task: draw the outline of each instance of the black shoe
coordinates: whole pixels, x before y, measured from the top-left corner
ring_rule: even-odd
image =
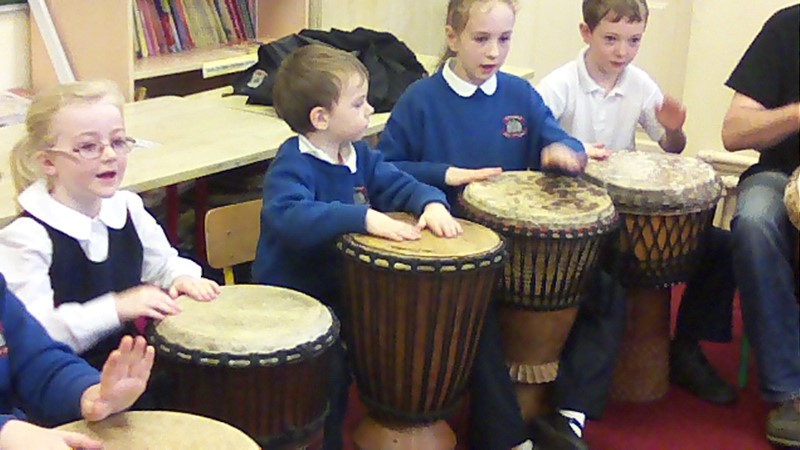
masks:
[[[569,419],[559,413],[551,413],[551,414],[535,417],[531,426],[532,439],[535,444],[534,448],[537,450],[588,450],[588,446],[573,430],[569,424]]]
[[[777,408],[771,411],[768,416],[766,428],[767,432],[767,438],[771,443],[789,447],[796,448],[800,446],[800,413],[797,401],[787,401]]]
[[[672,383],[684,388],[699,398],[714,404],[723,405],[734,404],[737,400],[737,394],[735,389],[720,378],[713,366],[708,361],[697,343],[675,340],[670,343],[670,371],[669,376]]]

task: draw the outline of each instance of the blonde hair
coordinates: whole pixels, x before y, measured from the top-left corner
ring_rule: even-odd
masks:
[[[582,7],[583,19],[590,31],[593,31],[598,24],[605,18],[612,22],[618,22],[623,19],[629,22],[644,22],[646,25],[649,14],[649,11],[646,0],[583,0]],[[612,12],[614,16],[609,16]]]
[[[465,28],[468,22],[470,11],[473,5],[478,3],[501,2],[507,4],[516,15],[518,9],[516,0],[449,0],[447,10],[446,21],[446,25],[451,27],[456,34],[460,34]],[[446,48],[437,65],[437,70],[440,70],[448,59],[457,55],[446,44]]]
[[[30,105],[25,121],[25,134],[14,146],[10,154],[10,163],[11,175],[18,194],[35,182],[43,177],[35,160],[39,152],[46,150],[54,144],[56,139],[52,129],[52,123],[55,116],[63,107],[78,103],[91,103],[106,99],[121,110],[124,100],[118,88],[113,82],[105,80],[83,81],[59,85],[41,93],[35,97]]]
[[[311,110],[317,107],[331,108],[339,99],[344,84],[350,75],[357,74],[366,82],[370,77],[365,65],[352,54],[326,45],[310,44],[295,50],[283,60],[279,68],[273,90],[273,102],[277,113],[295,133],[303,134],[315,131],[309,117]]]

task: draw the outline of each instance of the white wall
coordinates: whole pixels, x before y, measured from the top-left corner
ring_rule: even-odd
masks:
[[[694,12],[691,25],[691,38],[688,50],[688,62],[686,70],[684,101],[687,107],[687,124],[685,128],[688,139],[688,151],[695,152],[702,150],[723,150],[720,134],[722,122],[733,94],[724,84],[733,69],[766,20],[776,11],[786,6],[797,3],[797,0],[703,0],[694,2]]]
[[[0,90],[16,87],[30,87],[30,82],[29,31],[27,7],[9,6],[0,6]]]

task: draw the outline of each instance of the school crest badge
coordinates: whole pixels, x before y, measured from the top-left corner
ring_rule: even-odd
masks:
[[[258,88],[264,81],[268,77],[268,73],[261,69],[256,69],[252,74],[247,84],[248,88],[254,89]]]
[[[524,117],[517,115],[508,115],[503,118],[504,128],[502,133],[505,137],[510,138],[521,138],[527,134],[527,126]]]
[[[353,198],[354,204],[361,205],[365,205],[369,206],[370,205],[367,188],[364,186],[355,186],[354,191]]]

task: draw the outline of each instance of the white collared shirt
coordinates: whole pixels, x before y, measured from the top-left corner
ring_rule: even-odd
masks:
[[[88,350],[101,339],[121,327],[117,312],[113,293],[105,294],[84,303],[67,302],[54,309],[54,295],[49,275],[53,252],[52,243],[45,228],[31,217],[19,217],[0,231],[0,271],[5,277],[8,287],[25,305],[28,310],[45,328],[54,339],[65,343],[78,353]],[[169,243],[162,228],[144,208],[141,198],[137,194],[120,190],[110,198],[102,200],[100,211],[96,218],[91,218],[60,203],[50,196],[44,181],[39,181],[21,193],[18,200],[23,209],[43,222],[77,240],[89,260],[100,263],[108,258],[108,228],[119,229],[124,227],[129,213],[143,247],[142,282],[168,289],[179,275],[201,276],[201,268],[190,260],[179,257],[177,252]]]
[[[298,143],[299,151],[304,154],[308,154],[316,158],[334,165],[340,165],[339,161],[335,161],[332,157],[309,141],[304,135],[298,135]],[[357,157],[356,152],[352,143],[348,143],[348,145],[342,150],[340,152],[344,165],[349,169],[351,173],[356,173],[357,167]]]
[[[477,86],[462,79],[452,71],[451,65],[453,62],[453,58],[449,58],[444,65],[442,69],[442,76],[453,91],[460,96],[466,98],[470,97],[480,88],[486,95],[491,96],[496,92],[497,86],[497,77],[495,73],[492,76],[479,86]]]
[[[635,149],[635,136],[637,123],[642,126],[652,140],[659,142],[666,132],[655,117],[655,107],[663,102],[663,94],[658,86],[647,73],[630,64],[624,69],[615,86],[608,93],[592,79],[587,70],[585,58],[586,48],[579,52],[576,59],[553,71],[540,81],[536,88],[560,125],[570,134],[587,144],[602,143],[610,150]]]

